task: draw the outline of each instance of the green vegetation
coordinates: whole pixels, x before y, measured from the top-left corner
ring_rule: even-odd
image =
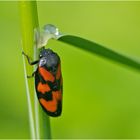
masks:
[[[0,16],[1,20],[0,25],[0,35],[1,39],[0,44],[0,57],[1,63],[0,78],[0,91],[1,95],[0,102],[0,138],[11,138],[16,139],[23,138],[28,139],[31,137],[29,133],[31,127],[32,138],[46,138],[50,137],[58,139],[69,138],[74,139],[79,138],[116,139],[132,139],[140,137],[140,101],[140,92],[140,73],[130,68],[139,70],[140,50],[139,46],[140,42],[139,36],[140,32],[139,28],[140,22],[139,16],[140,14],[140,2],[108,2],[82,1],[77,2],[71,1],[67,2],[63,1],[37,1],[39,24],[41,28],[45,24],[53,24],[57,26],[62,33],[71,34],[61,37],[58,41],[50,40],[46,48],[50,48],[57,52],[61,57],[63,78],[64,82],[63,103],[63,107],[62,116],[58,118],[48,118],[41,109],[37,101],[35,92],[33,91],[34,79],[27,79],[26,74],[30,75],[35,69],[25,61],[25,65],[26,73],[24,76],[21,48],[34,60],[34,54],[38,55],[34,51],[34,28],[38,27],[38,22],[35,2],[20,3],[20,15],[19,12],[19,2],[0,2]],[[29,88],[30,95],[26,100],[25,79]],[[28,107],[30,110],[30,121],[28,121]],[[28,7],[21,9],[23,3]],[[51,137],[50,130],[49,119],[51,123]],[[21,37],[21,30],[22,28],[22,38]],[[20,40],[22,39],[22,46]]]
[[[27,75],[31,75],[33,73],[33,69],[28,63],[25,59],[27,58],[23,56],[24,70],[26,85],[27,98],[29,114],[30,126],[31,132],[31,136],[33,139],[42,138],[50,138],[50,127],[49,118],[39,106],[40,106],[37,99],[35,90],[33,84],[34,86],[34,79],[32,78],[28,78],[27,80]],[[22,36],[23,51],[31,57],[35,59],[33,59],[31,60],[37,59],[38,50],[37,49],[35,45],[36,45],[35,38],[35,29],[36,31],[39,27],[38,22],[38,18],[36,2],[35,1],[29,2],[31,1],[21,1],[20,3],[19,1],[21,16]],[[36,69],[35,67],[34,71]]]
[[[140,61],[137,61],[129,57],[114,51],[110,49],[98,44],[93,42],[86,39],[75,36],[70,35],[66,35],[62,37],[59,40],[68,44],[70,44],[74,46],[82,49],[91,53],[99,55],[99,56],[107,58],[113,61],[120,62],[118,63],[124,64],[130,67],[134,68],[138,70],[140,70]]]

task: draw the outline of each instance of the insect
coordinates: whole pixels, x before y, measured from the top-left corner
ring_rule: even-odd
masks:
[[[35,86],[38,99],[41,105],[45,111],[49,116],[56,117],[61,115],[62,109],[62,87],[62,82],[61,65],[60,58],[57,53],[56,53],[50,49],[45,49],[45,47],[43,47],[40,52],[39,56],[39,60],[32,62],[31,61],[28,55],[23,52],[23,54],[27,59],[29,64],[32,65],[38,64],[38,66],[35,72],[33,72],[32,76],[28,76],[28,78],[33,77],[35,77]]]

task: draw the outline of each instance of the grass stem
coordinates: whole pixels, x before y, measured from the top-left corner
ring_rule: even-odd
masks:
[[[26,86],[27,99],[28,105],[29,117],[31,137],[33,139],[43,139],[50,138],[50,126],[49,117],[44,112],[40,106],[40,105],[37,98],[34,86],[34,78],[28,78],[27,80],[27,75],[31,75],[33,73],[34,69],[33,67],[29,65],[25,57],[23,55],[24,71]],[[38,18],[36,1],[21,1],[19,2],[20,12],[21,25],[22,39],[22,48],[25,53],[32,58],[32,60],[37,58],[39,50],[35,47],[34,33],[35,29],[38,29],[39,27]]]

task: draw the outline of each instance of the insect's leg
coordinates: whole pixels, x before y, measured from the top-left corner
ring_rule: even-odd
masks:
[[[33,72],[32,75],[28,76],[27,77],[27,78],[31,78],[34,77],[35,74],[37,70]]]
[[[27,58],[28,62],[30,65],[34,65],[38,63],[40,61],[38,60],[31,62],[31,61],[28,55],[26,54],[22,51],[22,54]]]

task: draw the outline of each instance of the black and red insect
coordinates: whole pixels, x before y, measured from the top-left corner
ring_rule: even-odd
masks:
[[[27,58],[28,61],[30,65],[33,65],[38,64],[37,70],[33,73],[31,77],[35,76],[35,86],[37,94],[38,99],[41,105],[47,114],[50,116],[56,117],[61,115],[62,109],[62,87],[62,82],[61,65],[60,58],[57,53],[56,53],[50,49],[45,49],[45,47],[43,47],[40,52],[39,56],[39,60],[37,60],[33,62],[31,62],[29,57],[23,51],[23,53]]]

